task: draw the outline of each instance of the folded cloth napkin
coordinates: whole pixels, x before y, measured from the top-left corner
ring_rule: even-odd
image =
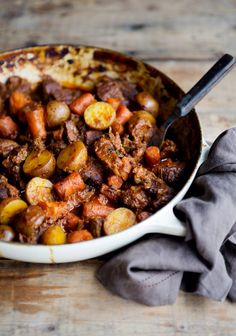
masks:
[[[202,164],[186,198],[179,203],[175,209],[176,214],[187,224],[187,234],[185,238],[180,238],[155,234],[146,237],[130,246],[107,261],[97,272],[97,277],[106,288],[124,298],[134,300],[141,303],[152,306],[171,304],[175,302],[179,289],[208,297],[217,300],[223,300],[227,297],[236,302],[236,128],[232,128],[220,135],[211,147],[207,160]]]

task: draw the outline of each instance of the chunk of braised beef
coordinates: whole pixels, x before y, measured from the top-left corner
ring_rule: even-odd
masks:
[[[9,197],[19,197],[19,190],[9,183],[8,184],[8,180],[5,176],[1,175],[0,176],[0,200],[2,200]]]
[[[78,130],[74,121],[70,120],[67,120],[64,125],[66,138],[69,144],[70,144],[78,140],[79,136],[79,134]]]
[[[161,149],[161,159],[170,158],[177,158],[179,154],[178,149],[176,143],[171,140],[167,139],[163,142]]]
[[[88,130],[87,132],[86,130],[85,137],[85,142],[87,146],[91,146],[95,141],[99,139],[102,135],[103,134],[102,131],[96,130]]]
[[[86,229],[91,233],[94,238],[97,238],[102,236],[102,229],[104,220],[101,218],[95,218],[97,219],[91,218],[86,225]]]
[[[93,157],[90,157],[86,165],[81,171],[81,175],[84,181],[88,184],[94,187],[98,188],[102,184],[104,175],[104,173],[103,175],[104,169],[101,163]]]
[[[98,82],[97,87],[97,94],[100,99],[106,102],[108,98],[116,98],[123,102],[124,103],[128,104],[131,99],[132,101],[137,93],[137,91],[136,86],[132,83],[124,79],[115,79],[105,76]]]
[[[84,203],[86,203],[90,201],[94,195],[95,194],[95,190],[93,187],[86,185],[85,189],[81,191],[78,191],[71,195],[69,197],[68,202],[67,200],[68,207],[70,210],[70,211],[77,207],[81,206]]]
[[[73,100],[81,95],[81,91],[78,89],[72,89],[63,87],[56,81],[51,77],[49,76],[44,76],[42,83],[42,89],[45,101],[46,100],[47,101],[51,99],[55,99],[55,100],[64,102],[68,104],[70,104]]]
[[[151,212],[143,211],[141,212],[137,214],[136,213],[137,222],[141,222],[145,220],[151,216],[152,214]]]
[[[2,164],[6,169],[7,176],[18,186],[24,188],[26,183],[23,178],[22,180],[21,173],[21,166],[22,164],[26,159],[29,153],[28,144],[24,144],[26,145],[16,147],[16,148],[12,150],[8,157],[4,160],[3,159]]]
[[[31,91],[31,85],[29,81],[21,77],[17,76],[12,76],[10,77],[9,77],[6,83],[7,95],[9,95],[10,96],[13,91],[20,91],[26,93],[30,93]]]
[[[131,186],[131,188],[124,190],[121,191],[121,199],[124,204],[125,205],[129,208],[134,209],[140,211],[147,207],[150,201],[150,199],[147,194],[141,186]]]
[[[104,195],[113,203],[117,203],[119,201],[121,193],[121,190],[112,188],[105,184],[102,184],[101,189],[100,187],[100,192]]]
[[[120,177],[124,180],[127,179],[132,168],[132,158],[124,153],[126,153],[123,147],[115,140],[114,135],[109,134],[103,135],[100,139],[96,141],[94,145],[96,154],[101,161],[105,163],[108,168],[114,172],[114,174]]]
[[[48,146],[49,151],[51,151],[57,156],[61,151],[62,150],[67,146],[65,142],[63,141],[65,140],[60,140],[54,141],[55,140],[51,141],[49,145]]]
[[[184,175],[185,169],[185,163],[183,162],[177,161],[175,162],[170,159],[163,159],[159,164],[154,166],[153,170],[157,176],[164,180],[167,184],[171,185],[175,185],[181,182],[182,179]]]
[[[49,225],[48,223],[44,221],[45,217],[45,215],[42,209],[38,206],[31,205],[23,211],[18,215],[17,216],[13,224],[14,227],[16,231],[19,235],[19,239],[20,241],[25,243],[36,244],[41,234],[47,229]]]

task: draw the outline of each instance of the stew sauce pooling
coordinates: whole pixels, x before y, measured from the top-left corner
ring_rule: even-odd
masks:
[[[0,172],[0,240],[21,242],[34,244],[41,243],[49,245],[79,242],[118,232],[146,219],[168,202],[175,195],[180,185],[186,165],[180,158],[177,145],[171,140],[166,140],[160,150],[154,143],[158,130],[156,122],[159,106],[158,101],[147,92],[139,92],[135,85],[125,80],[104,77],[99,81],[94,92],[83,92],[62,87],[50,77],[45,77],[36,89],[32,90],[30,85],[25,79],[15,76],[8,79],[7,84],[0,84],[0,153],[1,159]]]

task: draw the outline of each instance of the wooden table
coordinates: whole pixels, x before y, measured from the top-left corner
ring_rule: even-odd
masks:
[[[180,0],[162,1],[148,0],[144,1],[132,0],[109,1],[103,0],[56,0],[52,1],[10,0],[2,0],[0,10],[0,49],[4,50],[25,46],[53,42],[80,43],[103,46],[129,53],[142,58],[154,65],[174,79],[185,89],[189,89],[222,53],[228,52],[236,56],[236,0],[204,0],[196,1]],[[174,306],[151,308],[124,300],[109,293],[96,281],[94,274],[100,262],[95,260],[63,265],[35,265],[1,259],[0,264],[0,335],[32,335],[36,336],[47,335],[84,335],[88,336],[117,335],[224,335],[228,336],[236,334],[236,306],[228,302],[218,303],[196,296],[180,293]],[[222,130],[236,125],[236,71],[233,71],[197,108],[201,120],[205,139],[213,140]]]

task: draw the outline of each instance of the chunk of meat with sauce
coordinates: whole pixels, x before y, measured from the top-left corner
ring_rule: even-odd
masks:
[[[154,166],[153,169],[154,173],[159,177],[165,181],[168,185],[176,185],[176,183],[180,183],[184,174],[185,170],[185,163],[183,162],[178,161],[174,162],[170,159],[163,159],[159,164]]]
[[[85,142],[87,146],[90,146],[103,135],[102,131],[96,130],[88,130],[87,132],[86,130],[85,137]]]
[[[68,207],[70,211],[77,207],[78,207],[87,202],[89,202],[94,195],[95,193],[95,189],[87,185],[86,185],[85,189],[81,191],[78,191],[71,195],[70,196],[67,202],[68,206]]]
[[[17,90],[18,91],[25,93],[30,93],[31,91],[31,85],[29,81],[25,79],[18,76],[12,76],[10,77],[9,77],[6,83],[7,95],[9,95],[13,92]]]
[[[151,140],[153,133],[155,129],[154,127],[149,120],[146,120],[141,118],[137,118],[134,122],[129,125],[129,132],[131,136],[133,139],[129,145],[131,149],[133,147],[132,155],[135,161],[135,162],[139,162],[142,159],[149,142]],[[128,140],[126,137],[126,145],[128,145]]]
[[[101,237],[102,235],[103,222],[104,222],[103,218],[93,218],[89,220],[88,221],[86,224],[86,228],[92,235],[95,238]]]
[[[55,99],[55,100],[64,102],[68,104],[70,104],[73,100],[81,95],[81,91],[77,89],[71,89],[63,87],[56,81],[52,78],[49,76],[44,76],[42,83],[42,88],[45,100]]]
[[[137,221],[137,222],[141,222],[145,220],[151,216],[152,214],[152,213],[145,211],[143,211],[141,212],[136,215]]]
[[[135,183],[140,184],[143,186],[146,191],[154,195],[155,195],[155,200],[153,203],[155,208],[158,208],[162,206],[168,202],[173,196],[173,189],[168,186],[162,179],[158,177],[152,172],[145,168],[141,165],[137,165],[133,170]]]
[[[132,168],[132,158],[127,155],[125,155],[125,151],[124,148],[114,141],[114,138],[111,138],[111,135],[105,135],[95,142],[95,152],[99,159],[106,164],[108,168],[112,170],[114,174],[120,177],[124,180],[126,180],[127,179]]]
[[[123,103],[128,104],[131,99],[132,101],[137,93],[136,87],[134,84],[123,79],[113,79],[106,76],[104,76],[99,82],[97,85],[97,94],[100,99],[106,102],[108,98],[116,98],[123,102]]]
[[[170,158],[177,158],[179,154],[177,146],[172,140],[166,139],[163,143],[161,149],[161,159]]]
[[[28,155],[28,144],[25,144],[25,145],[17,147],[11,151],[11,152],[7,158],[2,162],[2,165],[6,168],[7,174],[16,184],[23,188],[24,188],[26,182],[21,178],[21,165],[26,159]]]
[[[45,215],[43,211],[39,206],[31,205],[18,215],[17,216],[13,224],[15,229],[19,236],[20,241],[25,243],[36,244],[41,234],[48,228],[49,224],[44,221],[45,219]]]
[[[10,184],[9,185],[8,181],[6,177],[2,175],[0,175],[0,200],[2,200],[9,197],[19,197],[19,190]]]
[[[88,184],[94,187],[98,188],[103,183],[103,179],[104,173],[103,175],[104,169],[104,168],[100,162],[94,158],[92,157],[90,157],[86,165],[81,171],[81,175],[84,181]]]
[[[121,193],[121,190],[117,189],[115,189],[105,184],[102,184],[100,191],[102,194],[106,196],[109,200],[110,201],[113,203],[117,203],[119,201]]]
[[[147,194],[141,186],[131,186],[130,188],[126,190],[122,190],[121,195],[121,199],[124,204],[125,205],[129,208],[141,211],[142,210],[146,207],[147,207],[150,201],[150,199]]]
[[[69,144],[70,142],[70,144],[78,140],[79,136],[79,134],[78,130],[74,121],[70,120],[68,121],[66,121],[64,125],[65,129],[66,137]]]
[[[19,146],[15,141],[7,139],[0,139],[0,155],[4,158],[8,156],[13,149]]]

